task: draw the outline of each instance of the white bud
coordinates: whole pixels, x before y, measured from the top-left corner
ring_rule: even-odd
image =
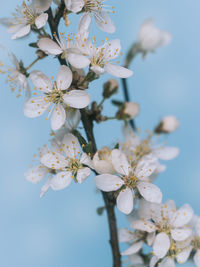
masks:
[[[161,122],[162,126],[162,130],[165,132],[169,132],[168,133],[175,131],[179,126],[179,122],[178,119],[174,116],[167,116],[163,118]]]
[[[153,51],[158,48],[162,46],[165,46],[169,44],[171,40],[171,34],[166,31],[162,31],[155,27],[154,22],[152,19],[147,19],[141,26],[139,32],[138,39],[141,46],[142,50],[147,51]]]
[[[108,173],[112,174],[114,171],[112,164],[111,153],[111,149],[108,147],[102,147],[101,149],[96,152],[93,158],[93,164],[96,171],[100,174]]]
[[[134,119],[139,113],[139,105],[137,103],[131,102],[127,102],[126,101],[124,110],[123,112],[131,118],[129,119]]]

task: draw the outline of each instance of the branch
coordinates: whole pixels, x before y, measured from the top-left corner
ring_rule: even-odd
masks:
[[[118,236],[116,220],[114,209],[115,207],[115,199],[112,193],[110,193],[102,192],[103,197],[105,204],[106,209],[108,218],[110,234],[110,242],[112,251],[113,259],[113,267],[121,267],[121,257],[119,247]],[[92,143],[92,153],[94,154],[97,150],[96,142],[95,139],[93,131],[93,121],[89,115],[87,113],[87,109],[82,109],[81,112],[81,117],[84,128],[88,141]],[[47,12],[48,14],[48,22],[51,32],[53,39],[55,40],[54,34],[58,35],[58,27],[60,20],[63,15],[64,10],[63,1],[62,2],[54,19],[51,7]],[[67,65],[66,60],[62,59],[61,57],[57,57],[61,65]]]
[[[127,80],[128,79],[123,78],[121,79],[122,81],[123,88],[124,98],[126,102],[130,102],[130,97],[128,89]],[[133,119],[129,121],[131,126],[133,129],[134,130],[136,130],[136,126],[134,121]]]

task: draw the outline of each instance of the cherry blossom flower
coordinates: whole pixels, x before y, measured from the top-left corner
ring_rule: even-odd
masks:
[[[1,63],[1,67],[5,67],[5,69],[0,70],[1,73],[8,73],[7,80],[6,80],[10,85],[10,87],[13,92],[14,92],[17,88],[19,92],[17,96],[17,97],[21,96],[22,91],[23,89],[26,93],[26,99],[29,99],[31,94],[30,88],[28,82],[26,75],[24,73],[22,64],[18,60],[16,56],[12,53],[7,52],[7,51],[4,47],[3,49],[8,55],[9,58],[13,66],[9,66],[7,67],[2,64]]]
[[[139,31],[138,39],[142,50],[147,51],[153,51],[158,48],[162,46],[165,46],[169,44],[171,40],[171,36],[168,32],[159,30],[159,29],[154,26],[154,21],[151,19],[147,19],[142,25]]]
[[[90,168],[93,168],[92,162],[89,156],[85,153],[80,152],[78,139],[73,135],[69,133],[64,136],[61,147],[59,152],[49,152],[42,156],[41,161],[43,165],[49,168],[53,169],[58,173],[51,179],[51,188],[54,190],[60,190],[65,188],[69,186],[72,180],[81,184],[86,180],[86,178],[90,176],[91,172]]]
[[[121,48],[120,41],[119,39],[108,41],[105,42],[104,45],[97,47],[90,41],[92,40],[87,39],[80,49],[81,49],[84,55],[88,55],[90,59],[90,69],[99,75],[103,74],[107,72],[112,75],[121,78],[126,78],[132,76],[133,72],[131,70],[109,62],[110,60],[114,60],[115,59],[119,56]]]
[[[29,34],[31,30],[31,26],[36,27],[36,29],[40,29],[45,26],[46,23],[48,19],[48,14],[43,12],[45,11],[50,7],[52,0],[42,0],[44,1],[37,0],[33,0],[30,4],[23,1],[22,5],[17,7],[16,12],[17,13],[14,13],[12,18],[5,18],[0,20],[0,23],[8,27],[8,32],[12,34],[12,39],[15,39],[23,37]]]
[[[72,73],[70,69],[66,66],[62,65],[59,70],[56,82],[52,84],[49,78],[39,71],[35,71],[31,72],[30,76],[31,80],[35,86],[37,88],[44,93],[44,96],[40,96],[32,98],[25,103],[24,110],[24,114],[28,117],[33,118],[42,115],[53,103],[53,107],[51,115],[51,126],[53,130],[57,130],[63,126],[65,122],[66,118],[66,111],[67,111],[66,107],[70,107],[78,109],[85,108],[89,104],[90,100],[89,94],[82,90],[70,90],[70,86],[72,81]]]
[[[158,259],[162,258],[166,256],[172,244],[174,244],[173,241],[177,242],[181,242],[189,238],[192,234],[192,230],[188,226],[188,224],[191,220],[193,215],[193,211],[191,207],[187,204],[183,205],[181,208],[177,209],[174,201],[170,200],[163,204],[153,204],[143,200],[141,200],[140,203],[140,210],[139,208],[140,219],[134,220],[132,221],[131,226],[132,228],[149,233],[152,233],[152,237],[153,249],[154,254]]]
[[[154,158],[147,156],[140,160],[137,165],[133,167],[129,164],[127,159],[125,155],[118,149],[114,149],[111,154],[112,159],[112,163],[117,175],[106,174],[102,174],[95,177],[95,183],[98,188],[103,191],[108,192],[120,190],[117,198],[117,206],[120,211],[126,214],[128,214],[132,211],[134,206],[134,202],[135,190],[138,190],[141,196],[148,201],[155,203],[160,203],[162,200],[162,194],[159,188],[153,184],[151,184],[148,178],[154,171],[156,166]]]
[[[109,16],[108,13],[112,12],[113,14],[114,12],[113,7],[109,8],[103,3],[107,0],[65,0],[65,4],[67,9],[75,13],[79,13],[82,9],[87,13],[83,15],[84,20],[86,18],[90,18],[91,20],[91,15],[93,15],[95,19],[97,26],[103,31],[109,33],[114,33],[115,31],[115,27],[113,22]]]
[[[102,147],[101,149],[96,152],[93,158],[94,169],[100,174],[107,173],[111,174],[114,173],[114,169],[112,163],[112,159],[111,155],[112,150],[108,147]]]

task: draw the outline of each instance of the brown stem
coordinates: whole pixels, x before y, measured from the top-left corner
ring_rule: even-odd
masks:
[[[121,257],[119,247],[118,237],[117,226],[114,208],[115,208],[115,199],[112,193],[110,193],[102,192],[103,197],[105,204],[106,209],[108,218],[110,234],[110,242],[112,251],[113,259],[113,267],[121,267]],[[91,142],[93,150],[92,153],[94,154],[97,150],[97,148],[93,130],[93,121],[92,119],[87,112],[87,109],[81,109],[81,117],[84,128],[88,141]],[[55,41],[54,34],[57,34],[58,37],[58,27],[59,23],[64,11],[63,0],[56,15],[54,19],[53,14],[51,8],[47,11],[49,16],[48,21],[52,35]],[[58,57],[58,59],[61,65],[63,65],[61,64],[67,65],[66,60],[65,60],[60,57]]]

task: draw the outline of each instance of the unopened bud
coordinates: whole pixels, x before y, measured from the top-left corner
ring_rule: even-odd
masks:
[[[115,94],[116,93],[117,93],[119,86],[118,82],[116,81],[118,80],[112,79],[108,80],[104,85],[103,96],[104,98],[108,98]]]
[[[111,153],[112,152],[110,148],[108,147],[102,147],[101,149],[97,151],[93,158],[93,162],[95,170],[100,174],[108,173],[112,174],[114,171],[112,164]]]
[[[162,133],[170,133],[175,131],[179,127],[179,123],[178,119],[174,116],[167,116],[163,118],[157,127],[156,126],[155,132],[159,134]]]
[[[133,102],[125,102],[120,108],[116,115],[117,119],[122,120],[130,120],[135,118],[139,113],[139,105],[137,103]]]
[[[38,57],[38,58],[42,59],[47,56],[46,55],[42,50],[40,50],[39,48],[36,52],[36,53]]]

